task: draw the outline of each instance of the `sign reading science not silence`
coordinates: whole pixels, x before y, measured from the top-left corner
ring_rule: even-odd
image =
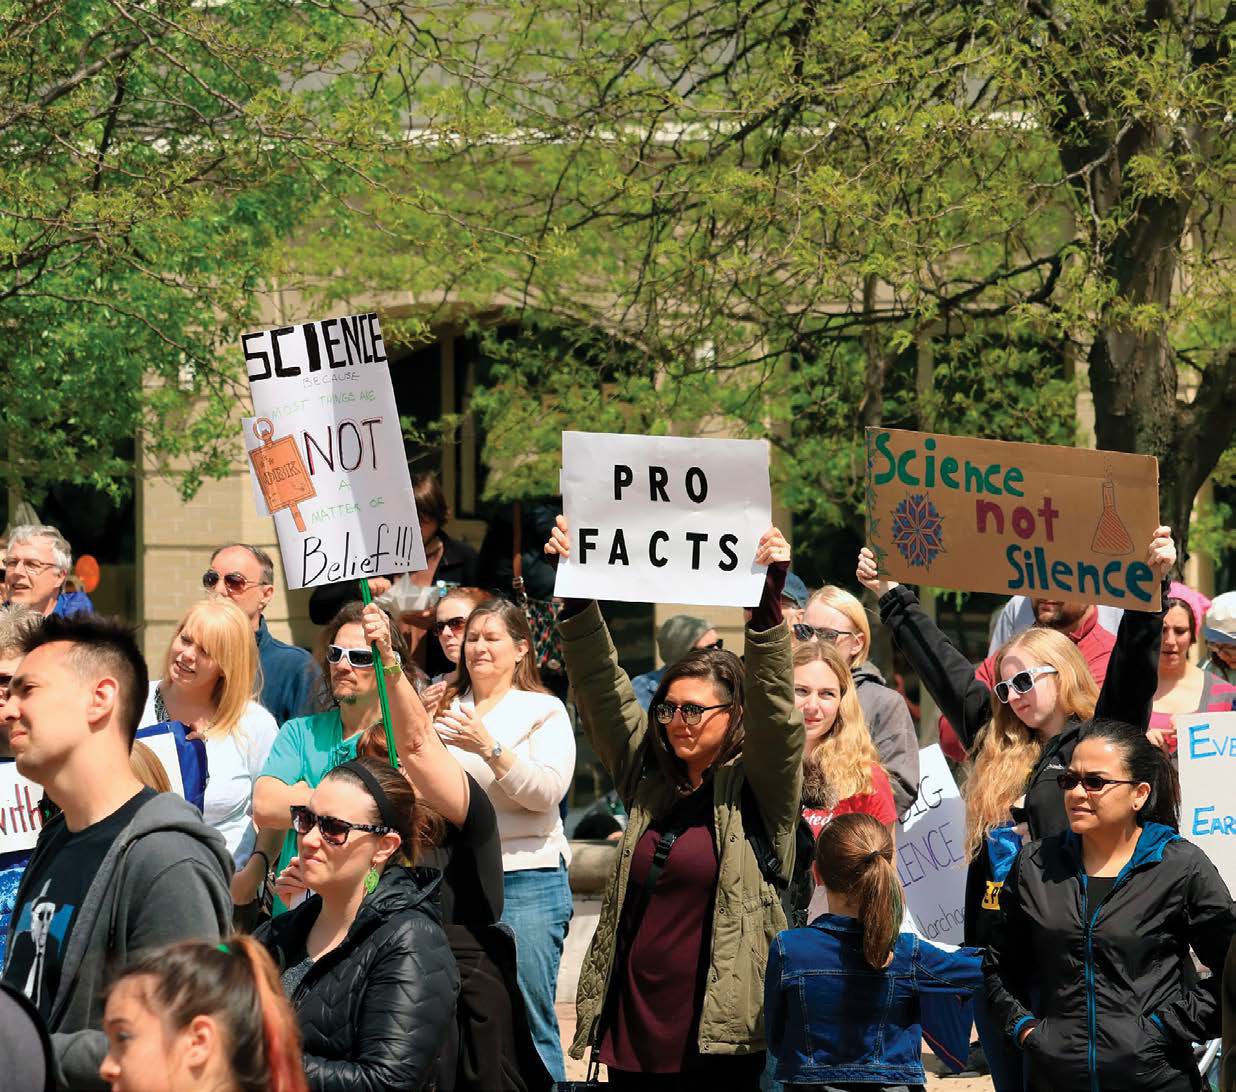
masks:
[[[555,595],[571,598],[749,607],[759,603],[764,583],[764,567],[752,564],[759,539],[772,523],[767,444],[763,441],[703,439],[564,432],[561,481],[564,513],[571,529],[572,551],[558,566]]]
[[[868,539],[882,574],[897,580],[937,587],[1107,604],[1128,609],[1158,610],[1160,586],[1144,557],[1158,522],[1158,463],[1153,457],[1095,450],[983,440],[898,430],[866,429],[866,498]]]

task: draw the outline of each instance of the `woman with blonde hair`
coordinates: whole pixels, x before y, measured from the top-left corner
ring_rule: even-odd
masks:
[[[258,650],[248,618],[228,599],[208,599],[192,605],[178,623],[167,652],[162,678],[153,682],[138,727],[179,720],[205,747],[208,777],[203,804],[203,819],[222,833],[238,869],[232,883],[233,900],[239,905],[250,904],[256,897],[281,839],[273,834],[258,835],[253,824],[253,789],[279,730],[271,714],[255,699],[261,688]]]
[[[797,641],[817,640],[835,647],[847,664],[853,676],[858,699],[868,731],[890,780],[897,813],[904,814],[917,800],[919,776],[919,749],[916,729],[905,700],[897,691],[885,685],[884,677],[870,660],[871,632],[865,608],[853,594],[838,586],[828,585],[816,591],[808,600],[804,622],[791,627]]]
[[[965,789],[967,804],[966,844],[971,854],[965,901],[964,943],[986,947],[998,923],[1000,889],[1027,832],[1035,840],[1068,830],[1068,819],[1056,776],[1068,765],[1083,721],[1093,716],[1125,722],[1147,731],[1156,684],[1163,611],[1125,610],[1102,689],[1098,691],[1083,657],[1066,635],[1039,625],[1012,637],[995,655],[996,683],[983,716],[967,714],[982,708],[974,688],[985,688],[969,662],[922,611],[910,590],[880,578],[872,550],[861,550],[856,574],[860,582],[878,595],[881,614],[896,643],[974,757]],[[980,998],[976,998],[975,1019],[997,1092],[1022,1088],[1021,1059],[1006,1041]],[[1161,583],[1163,599],[1167,600],[1167,575],[1177,559],[1169,527],[1159,527],[1147,548],[1147,563]]]

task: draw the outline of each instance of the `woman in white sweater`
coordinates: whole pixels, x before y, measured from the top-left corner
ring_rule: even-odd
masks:
[[[569,790],[576,758],[574,733],[564,705],[542,686],[534,659],[531,633],[524,612],[508,601],[495,599],[478,606],[468,617],[455,685],[444,696],[436,724],[441,738],[489,796],[497,815],[504,864],[504,907],[502,918],[516,933],[518,974],[538,1050],[555,1081],[566,1079],[554,1005],[558,968],[573,905],[566,871],[571,856],[558,806]]]
[[[252,903],[282,839],[282,832],[258,834],[251,819],[253,790],[279,729],[272,715],[255,700],[261,686],[258,653],[252,628],[242,611],[228,599],[211,599],[194,604],[180,620],[168,650],[162,678],[152,683],[139,728],[175,719],[204,741],[208,769],[202,817],[224,836],[237,868],[232,884],[233,899],[239,906]]]

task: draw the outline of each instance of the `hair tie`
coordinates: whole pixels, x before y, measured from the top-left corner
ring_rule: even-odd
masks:
[[[411,834],[398,819],[395,809],[375,776],[363,763],[355,759],[336,766],[335,770],[346,770],[359,778],[365,786],[374,800],[384,825],[405,838],[410,838]]]
[[[882,857],[882,853],[877,850],[873,850],[865,855],[864,860],[864,864],[871,864],[881,857]]]
[[[224,943],[217,944],[217,950],[225,954],[231,954],[228,945]]]

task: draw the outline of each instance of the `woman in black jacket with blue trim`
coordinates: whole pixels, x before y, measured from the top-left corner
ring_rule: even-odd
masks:
[[[1227,886],[1203,851],[1177,834],[1179,788],[1171,761],[1147,740],[1143,727],[1098,720],[1086,726],[1059,781],[1071,829],[1028,845],[1015,861],[999,897],[1002,912],[984,961],[986,1000],[1007,1033],[1026,1053],[1029,1088],[1063,1092],[1197,1092],[1201,1084],[1191,1046],[1220,1034],[1219,975],[1236,927],[1236,913]],[[1198,981],[1189,949],[1213,972]]]

